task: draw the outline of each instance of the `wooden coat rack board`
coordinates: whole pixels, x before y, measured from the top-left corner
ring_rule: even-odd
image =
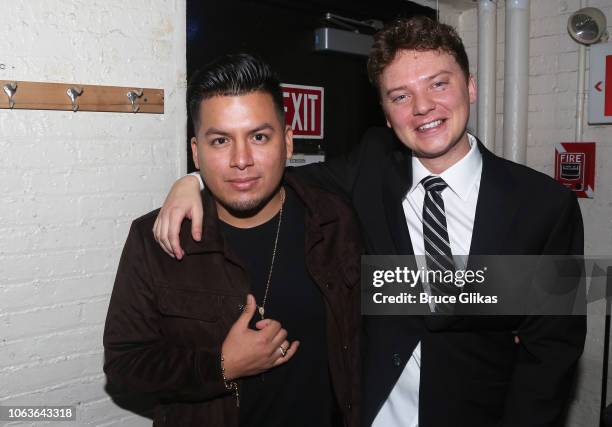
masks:
[[[0,109],[24,109],[82,111],[111,112],[138,113],[149,113],[164,114],[164,90],[145,88],[90,85],[0,80],[0,86],[4,92],[0,94]]]

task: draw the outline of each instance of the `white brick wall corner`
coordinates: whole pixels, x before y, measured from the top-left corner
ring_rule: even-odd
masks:
[[[0,19],[0,79],[164,88],[165,92],[165,115],[44,111],[0,110],[0,405],[78,405],[78,426],[145,426],[152,422],[115,406],[104,390],[102,330],[117,263],[131,220],[160,205],[172,181],[184,172],[186,133],[185,0],[154,0],[148,1],[16,0],[4,3]],[[14,425],[33,425],[37,423],[18,423]]]

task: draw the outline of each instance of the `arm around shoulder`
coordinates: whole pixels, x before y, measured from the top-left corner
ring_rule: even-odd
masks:
[[[201,177],[190,174],[181,178],[174,183],[154,223],[153,232],[155,239],[165,252],[171,256],[180,259],[184,256],[184,252],[180,244],[179,233],[182,221],[186,218],[192,219],[192,226],[191,230],[193,239],[197,241],[201,240],[202,232],[203,208],[200,192],[202,185]]]
[[[316,163],[300,167],[290,168],[292,172],[298,175],[310,184],[330,192],[342,195],[346,198],[352,198],[353,188],[359,175],[368,162],[376,162],[385,146],[389,145],[391,136],[387,129],[379,128],[371,128],[364,135],[360,143],[353,148],[348,154],[332,158],[321,163]]]

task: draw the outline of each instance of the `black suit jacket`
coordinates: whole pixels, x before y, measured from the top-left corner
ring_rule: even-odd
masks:
[[[371,316],[364,319],[364,370],[363,389],[364,425],[370,425],[394,386],[418,342],[421,346],[419,406],[419,425],[427,427],[464,426],[474,427],[511,426],[562,426],[576,365],[584,346],[586,319],[582,316],[498,316],[485,318],[473,316],[464,322],[452,324],[437,323],[429,317],[409,316]],[[483,167],[476,211],[470,254],[494,255],[583,254],[583,228],[579,207],[574,194],[546,175],[496,156],[479,143],[483,161]],[[411,185],[411,154],[388,129],[371,129],[365,136],[360,146],[347,157],[300,168],[294,171],[323,187],[334,190],[350,198],[360,220],[369,254],[414,254],[402,206],[402,199]],[[513,339],[515,330],[521,338],[520,346]]]

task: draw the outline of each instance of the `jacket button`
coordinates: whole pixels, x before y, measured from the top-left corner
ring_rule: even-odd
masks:
[[[346,404],[348,410],[351,410],[352,409],[352,405],[350,401]]]
[[[401,358],[399,354],[397,353],[396,352],[393,356],[393,364],[398,367],[401,365]]]
[[[345,344],[343,347],[343,350],[346,351],[348,350],[349,346]]]
[[[327,289],[330,289],[332,286],[333,285],[329,282],[325,282],[327,283],[325,285]]]

